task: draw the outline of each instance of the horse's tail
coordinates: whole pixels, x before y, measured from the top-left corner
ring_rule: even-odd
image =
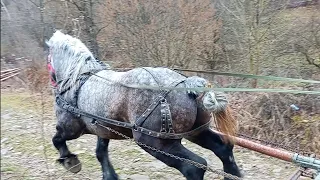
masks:
[[[235,136],[237,129],[237,124],[235,119],[233,116],[230,108],[225,94],[221,92],[207,91],[209,92],[192,91],[188,91],[188,94],[190,94],[194,95],[197,101],[198,106],[202,108],[204,110],[210,112],[213,117],[217,130],[218,130],[226,135],[227,136],[223,136],[223,140],[226,141],[233,143],[234,141],[233,137]],[[210,87],[211,85],[205,79],[195,76],[186,79],[185,83],[187,88],[206,87]]]

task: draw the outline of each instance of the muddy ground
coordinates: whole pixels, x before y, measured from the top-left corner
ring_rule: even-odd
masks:
[[[101,178],[100,166],[95,156],[95,149],[96,137],[91,135],[85,135],[76,140],[67,142],[71,151],[77,154],[82,162],[82,171],[77,174],[73,174],[68,172],[60,165],[55,161],[58,157],[58,153],[54,148],[51,139],[55,131],[55,120],[53,112],[53,98],[47,95],[44,99],[44,106],[41,105],[41,96],[28,93],[23,91],[17,92],[2,90],[1,95],[1,179],[69,179],[88,179],[92,180]],[[121,179],[143,180],[152,179],[174,179],[181,180],[185,179],[178,171],[172,168],[168,167],[145,152],[136,145],[124,140],[113,140],[110,145],[110,152],[111,160],[115,168]],[[286,179],[298,168],[289,163],[263,155],[239,147],[235,147],[235,157],[239,165],[243,170],[245,174],[245,179],[257,179],[261,180]],[[184,139],[183,144],[191,150],[206,159],[213,168],[221,169],[222,165],[218,158],[211,152],[200,147]],[[223,179],[215,174],[210,172],[206,172],[205,179]]]

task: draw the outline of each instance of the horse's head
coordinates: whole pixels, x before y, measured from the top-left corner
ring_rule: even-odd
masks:
[[[48,65],[48,69],[51,75],[51,80],[53,85],[60,86],[59,88],[65,88],[72,86],[76,82],[78,77],[83,73],[89,72],[93,69],[103,69],[101,64],[95,59],[93,55],[89,50],[80,40],[69,35],[63,33],[57,30],[50,39],[45,43],[49,46],[48,62],[47,60]],[[61,87],[61,86],[65,86],[66,87]]]
[[[57,87],[58,86],[57,83],[55,71],[53,66],[52,61],[51,52],[49,52],[47,59],[47,68],[49,72],[51,84],[53,87]]]

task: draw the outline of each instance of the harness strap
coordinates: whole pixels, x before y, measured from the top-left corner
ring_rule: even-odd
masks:
[[[143,69],[149,73],[160,87],[161,86],[163,85],[160,85],[160,81],[151,71],[146,68],[148,67],[142,67],[142,69]]]
[[[118,121],[116,120],[103,117],[91,114],[83,111],[71,105],[65,100],[64,100],[62,96],[58,94],[56,97],[56,104],[61,108],[69,112],[78,116],[82,115],[86,117],[90,118],[94,120],[98,120],[103,122],[117,126],[128,128],[133,128],[133,124],[125,122]]]
[[[92,75],[97,73],[103,70],[95,70],[91,72],[87,72],[80,75],[77,79],[77,83],[76,85],[77,87],[71,100],[71,104],[77,107],[78,103],[77,104],[79,92],[81,88],[85,83]],[[62,89],[59,93],[61,95],[62,95],[71,89],[71,87],[67,87],[69,88]],[[63,81],[60,81],[56,84],[59,84]],[[67,82],[69,80],[68,78]]]
[[[174,133],[173,127],[172,124],[172,118],[169,105],[166,100],[167,99],[165,99],[160,102],[161,104],[161,128],[160,132],[163,132]]]
[[[160,131],[161,133],[165,133],[167,132],[166,125],[167,124],[166,121],[167,117],[166,106],[167,104],[165,103],[166,99],[162,99],[160,103],[161,103],[161,111],[160,109],[161,117],[161,127]]]
[[[141,126],[143,123],[155,109],[158,106],[159,102],[165,100],[165,96],[166,97],[168,93],[169,95],[170,90],[162,90],[158,96],[154,101],[153,103],[149,105],[149,106],[143,113],[136,121],[135,123],[137,126]],[[173,87],[175,87],[181,83],[185,81],[185,80],[178,80],[171,83],[169,87],[171,87],[173,84]]]
[[[209,128],[211,123],[211,120],[206,123],[190,131],[183,133],[161,133],[147,129],[142,127],[138,127],[134,126],[133,129],[135,131],[140,132],[144,134],[158,138],[165,139],[180,139],[193,135],[202,131],[205,129]]]
[[[103,117],[87,113],[77,108],[72,106],[61,97],[61,95],[57,95],[56,98],[56,102],[59,107],[73,114],[78,115],[82,115],[92,119],[92,123],[97,124],[101,124],[101,122],[109,124],[116,126],[134,130],[134,131],[158,138],[167,139],[181,139],[195,134],[200,132],[205,129],[206,129],[210,126],[211,120],[206,123],[190,131],[183,133],[177,133],[179,134],[173,133],[161,133],[154,131],[141,127],[139,127],[133,124],[125,122],[118,121],[116,120]]]

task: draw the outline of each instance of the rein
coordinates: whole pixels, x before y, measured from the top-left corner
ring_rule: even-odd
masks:
[[[49,77],[51,84],[53,87],[57,87],[58,85],[58,83],[56,81],[55,71],[50,62],[49,64],[48,62],[47,67],[47,68],[49,72]]]

